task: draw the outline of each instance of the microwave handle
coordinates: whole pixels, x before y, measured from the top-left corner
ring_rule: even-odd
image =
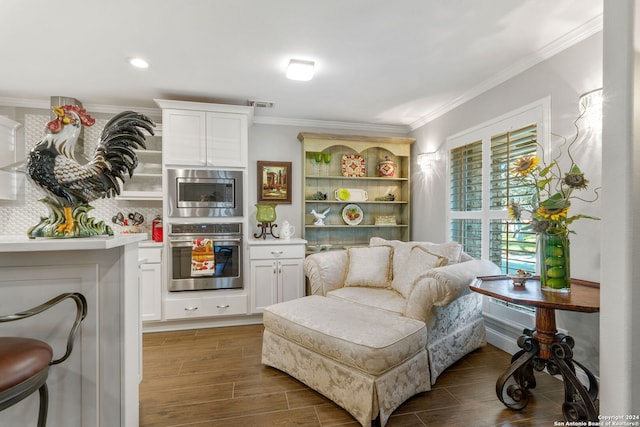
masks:
[[[192,245],[193,241],[194,240],[188,239],[170,239],[170,245],[172,246],[181,247],[188,246]],[[240,238],[225,238],[220,240],[216,239],[210,239],[212,240],[217,244],[229,242],[238,243],[242,242]]]

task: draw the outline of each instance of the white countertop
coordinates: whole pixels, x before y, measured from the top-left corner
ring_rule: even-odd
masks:
[[[153,240],[143,240],[145,241],[141,241],[138,246],[142,248],[142,247],[153,248],[159,248],[163,247],[163,242],[157,242]]]
[[[30,239],[25,235],[0,235],[0,253],[17,252],[51,251],[70,250],[94,250],[109,249],[147,240],[148,238],[147,233],[137,233],[135,234],[122,234],[111,236],[79,238],[42,238]]]

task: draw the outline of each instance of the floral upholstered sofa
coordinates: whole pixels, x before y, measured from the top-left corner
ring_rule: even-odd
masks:
[[[469,291],[469,285],[475,277],[500,274],[500,270],[494,263],[469,257],[458,243],[403,242],[372,238],[369,246],[317,253],[306,257],[304,264],[309,296],[267,307],[264,314],[263,362],[286,372],[328,397],[351,413],[365,427],[378,416],[383,427],[392,412],[407,399],[418,392],[427,391],[445,369],[471,351],[485,344],[485,330],[482,316],[480,295]]]
[[[353,248],[342,251],[333,251],[314,254],[306,258],[304,267],[308,282],[308,294],[319,295],[347,300],[422,321],[427,325],[429,365],[432,385],[447,367],[486,342],[480,295],[469,290],[469,285],[475,277],[502,274],[495,264],[485,260],[477,260],[464,253],[460,244],[452,242],[438,244],[429,242],[403,242],[373,237],[369,247],[388,247],[392,249],[389,264],[390,269],[385,276],[379,275],[378,271],[386,271],[387,266],[373,259],[367,248]],[[367,281],[376,276],[376,281]]]

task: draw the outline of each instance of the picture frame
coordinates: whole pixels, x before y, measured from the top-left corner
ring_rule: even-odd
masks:
[[[258,194],[257,201],[265,203],[288,204],[292,204],[291,189],[291,178],[292,162],[262,161],[257,161],[257,184]]]

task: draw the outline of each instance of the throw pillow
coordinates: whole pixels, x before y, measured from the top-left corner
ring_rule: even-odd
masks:
[[[447,265],[447,258],[434,254],[420,245],[415,245],[411,250],[404,269],[397,278],[395,276],[391,287],[408,299],[416,280],[426,271],[430,269]]]
[[[348,256],[348,269],[345,281],[345,286],[353,286],[376,287],[384,288],[388,287],[391,279],[391,269],[393,252],[393,248],[389,246],[379,246],[377,247],[361,247],[351,248],[347,250]]]
[[[413,241],[405,242],[397,240],[387,240],[377,237],[370,238],[370,246],[390,246],[394,248],[393,261],[393,279],[395,283],[397,276],[402,276],[407,268],[407,261],[413,247],[417,245],[423,247],[433,254],[447,258],[447,264],[455,264],[460,262],[462,254],[462,245],[455,242],[449,242],[440,244],[428,242],[421,242]]]
[[[411,249],[417,243],[413,242],[405,242],[397,240],[387,240],[377,237],[372,237],[370,240],[370,247],[389,246],[393,248],[392,276],[393,280],[405,270],[406,265]]]
[[[448,259],[448,264],[456,264],[460,262],[462,253],[462,245],[456,242],[448,242],[439,244],[435,243],[427,242],[417,242],[420,246],[426,249],[432,253],[446,258]]]

